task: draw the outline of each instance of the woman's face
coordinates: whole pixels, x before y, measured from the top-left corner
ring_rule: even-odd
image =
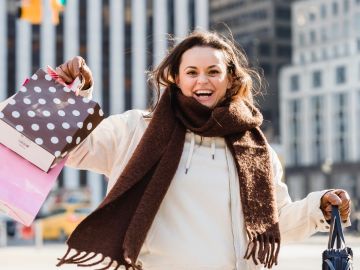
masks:
[[[195,98],[200,103],[210,108],[215,107],[218,102],[225,96],[227,89],[231,87],[230,77],[227,73],[227,67],[225,63],[225,58],[224,53],[220,50],[209,47],[193,47],[183,53],[180,64],[178,77],[176,78],[176,82],[182,93],[186,96]]]

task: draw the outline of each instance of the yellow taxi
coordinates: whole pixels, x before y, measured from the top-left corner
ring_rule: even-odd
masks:
[[[85,205],[73,204],[64,204],[51,211],[45,216],[39,219],[42,232],[42,236],[44,240],[60,240],[62,241],[66,240],[80,222],[91,212],[90,208]]]

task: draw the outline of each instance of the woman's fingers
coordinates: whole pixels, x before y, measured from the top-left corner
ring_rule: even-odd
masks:
[[[78,56],[77,56],[62,64],[56,68],[56,72],[66,83],[70,83],[77,77],[81,75],[81,78],[83,83],[83,87],[84,89],[88,89],[92,84],[92,75],[91,71],[82,57]]]
[[[323,212],[324,216],[326,220],[330,220],[331,219],[331,215],[332,205],[337,205],[339,208],[341,219],[344,221],[348,220],[348,219],[350,215],[351,207],[351,202],[350,197],[346,191],[341,189],[337,189],[328,192],[324,194],[321,200],[321,207],[320,207]]]

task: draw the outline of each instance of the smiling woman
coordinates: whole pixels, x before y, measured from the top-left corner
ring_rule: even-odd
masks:
[[[339,205],[343,221],[348,220],[350,209],[350,198],[344,190],[327,190],[310,193],[304,200],[291,202],[286,186],[282,181],[282,170],[280,161],[261,131],[262,115],[253,103],[253,92],[257,91],[259,75],[249,68],[246,58],[231,41],[211,32],[194,32],[174,47],[155,70],[150,73],[152,81],[159,95],[151,114],[138,110],[131,110],[121,114],[108,117],[89,135],[85,141],[70,153],[67,162],[68,166],[100,172],[109,177],[108,194],[99,207],[77,227],[67,242],[69,249],[57,265],[70,263],[82,266],[92,266],[104,263],[101,269],[119,268],[153,270],[200,270],[204,269],[223,270],[255,270],[276,265],[281,242],[301,240],[318,231],[327,231],[328,212],[333,205]],[[78,59],[73,59],[62,65],[58,70],[73,79],[78,73]]]

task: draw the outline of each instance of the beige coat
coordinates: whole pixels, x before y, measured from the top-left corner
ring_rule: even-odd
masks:
[[[139,258],[143,265],[145,270],[227,270],[262,269],[261,265],[256,266],[252,261],[243,259],[247,242],[239,193],[239,186],[234,161],[225,143],[223,138],[203,138],[188,131],[179,167],[174,178],[144,242]],[[108,190],[112,188],[127,163],[140,140],[148,124],[148,120],[144,119],[142,111],[132,110],[122,114],[110,116],[101,123],[76,149],[71,152],[67,161],[67,165],[76,168],[89,170],[103,174],[109,179]],[[282,244],[291,241],[301,240],[318,231],[325,231],[329,229],[319,208],[320,200],[325,191],[310,193],[304,200],[292,202],[289,196],[287,187],[282,181],[282,169],[276,153],[269,147],[272,154],[272,160],[277,204],[279,215]],[[7,102],[0,103],[0,110]]]
[[[234,161],[225,143],[223,138],[203,138],[188,131],[179,167],[174,178],[149,231],[139,257],[146,270],[205,270],[262,269],[261,265],[257,266],[250,260],[243,259],[247,242],[239,193],[239,186]],[[84,142],[70,154],[67,165],[77,168],[91,170],[105,175],[109,178],[108,191],[112,188],[131,156],[142,136],[148,124],[139,110],[132,110],[119,115],[111,116],[104,120]],[[271,151],[277,202],[279,213],[281,235],[283,244],[287,242],[301,240],[318,231],[327,231],[328,227],[319,208],[321,197],[325,191],[310,193],[304,200],[292,202],[288,193],[287,186],[281,181],[282,175],[281,165],[275,152],[269,147]]]

